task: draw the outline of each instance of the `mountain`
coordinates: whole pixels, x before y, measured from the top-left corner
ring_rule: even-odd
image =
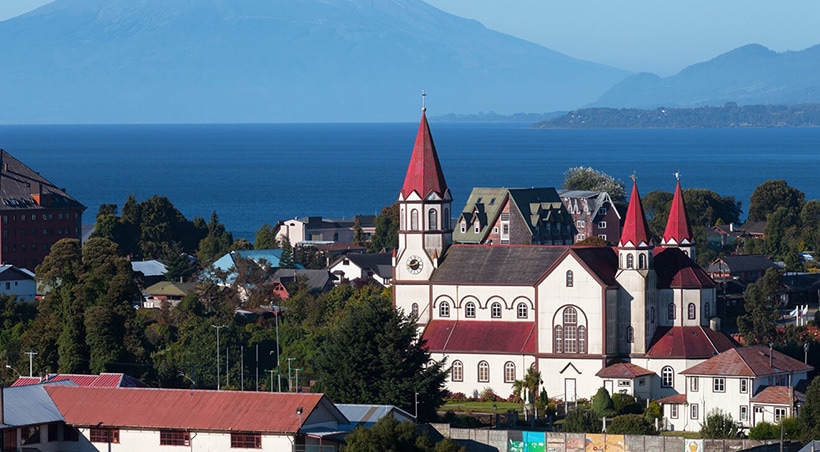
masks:
[[[784,104],[788,105],[820,102],[820,44],[804,50],[778,53],[756,44],[750,44],[736,49],[708,61],[689,66],[676,75],[664,78],[648,73],[635,74],[626,78],[604,93],[592,106],[599,107],[637,108],[718,106],[731,102],[745,105],[762,104]]]
[[[428,106],[437,114],[493,111],[503,114],[532,111],[567,110],[592,102],[613,84],[630,74],[618,69],[576,59],[508,35],[489,30],[477,22],[450,15],[419,0],[58,0],[25,14],[0,23],[0,60],[4,64],[0,76],[0,123],[260,122],[385,121],[414,120],[421,105],[420,92],[426,89]]]

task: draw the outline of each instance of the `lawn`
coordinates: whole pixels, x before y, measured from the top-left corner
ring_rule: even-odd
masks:
[[[469,401],[467,402],[449,402],[439,408],[442,411],[473,412],[493,413],[493,404],[495,403],[496,407],[496,412],[502,413],[510,409],[522,409],[523,404],[519,403],[506,402],[490,402]]]

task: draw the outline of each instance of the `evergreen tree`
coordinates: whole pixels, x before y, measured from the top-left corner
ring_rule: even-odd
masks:
[[[804,443],[815,439],[820,438],[820,378],[814,377],[806,391],[806,396],[805,403],[800,411],[798,421],[801,433],[802,431],[801,439]]]
[[[203,266],[209,264],[230,251],[233,240],[232,234],[225,229],[225,226],[220,223],[216,211],[212,212],[210,220],[207,225],[207,236],[199,242],[199,247],[197,251],[197,257]]]
[[[281,243],[281,253],[280,257],[279,268],[283,268],[288,269],[296,268],[295,263],[295,258],[293,249],[289,239],[287,236],[283,236]]]
[[[385,250],[390,250],[398,246],[399,212],[399,207],[397,202],[392,205],[385,207],[375,219],[376,227],[374,232],[368,245],[368,252],[375,253]]]
[[[768,216],[773,213],[779,208],[783,207],[792,213],[799,215],[802,210],[805,196],[803,192],[793,187],[790,187],[786,181],[781,179],[768,180],[757,187],[756,187],[750,198],[748,221],[766,221]]]
[[[254,249],[260,250],[265,249],[275,249],[280,247],[276,238],[276,232],[274,227],[267,223],[265,223],[256,232],[254,244]]]
[[[745,313],[737,318],[738,328],[740,334],[749,345],[774,342],[776,335],[776,322],[780,315],[778,307],[778,299],[780,291],[781,279],[780,272],[774,269],[768,269],[762,279],[755,283],[749,284],[744,293],[744,305]]]
[[[604,387],[600,387],[597,392],[592,398],[592,409],[598,417],[612,417],[617,414],[613,400],[608,392]]]
[[[361,246],[365,246],[365,238],[360,219],[359,217],[356,217],[354,222],[353,229],[353,245]]]

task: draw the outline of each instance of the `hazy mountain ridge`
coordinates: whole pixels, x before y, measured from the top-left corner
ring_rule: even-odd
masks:
[[[486,28],[477,22],[455,17],[418,0],[300,0],[261,2],[246,0],[59,0],[21,16],[0,23],[0,57],[9,69],[0,73],[0,101],[9,107],[0,112],[0,122],[270,122],[293,121],[387,121],[412,118],[417,114],[422,88],[429,92],[428,105],[441,113],[495,110],[500,112],[564,110],[594,101],[603,91],[629,73],[597,64],[579,60]]]
[[[710,60],[689,66],[676,75],[664,78],[644,73],[630,76],[615,85],[590,106],[597,107],[635,108],[716,106],[731,102],[747,105],[762,104],[788,105],[820,102],[820,44],[803,50],[778,53],[757,44],[750,44],[720,55]]]

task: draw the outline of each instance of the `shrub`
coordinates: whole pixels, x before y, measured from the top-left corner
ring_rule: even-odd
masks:
[[[480,402],[497,401],[501,399],[496,395],[491,387],[486,387],[480,393],[478,398]]]
[[[616,434],[650,435],[655,433],[654,427],[647,422],[643,415],[639,414],[625,414],[613,418],[612,421],[607,429],[607,433]]]
[[[464,393],[460,392],[455,392],[457,393],[451,393],[446,399],[447,401],[452,402],[459,403],[468,401],[467,397]]]
[[[750,428],[748,434],[749,438],[755,440],[763,440],[779,438],[780,434],[780,426],[764,421],[763,421]]]
[[[734,439],[740,437],[740,433],[736,424],[733,420],[731,415],[715,408],[706,418],[706,420],[702,425],[700,433],[702,438],[709,439]]]
[[[593,397],[592,400],[592,410],[600,417],[614,417],[617,413],[613,400],[610,396],[609,392],[602,386]]]
[[[564,431],[572,433],[600,433],[602,430],[602,420],[591,410],[586,410],[578,408],[566,416],[564,420]]]
[[[662,416],[662,408],[659,402],[652,400],[644,411],[644,417],[647,422],[654,425],[655,419],[660,419]]]
[[[643,410],[635,397],[626,394],[616,393],[612,395],[612,397],[614,408],[619,414],[642,414]]]

